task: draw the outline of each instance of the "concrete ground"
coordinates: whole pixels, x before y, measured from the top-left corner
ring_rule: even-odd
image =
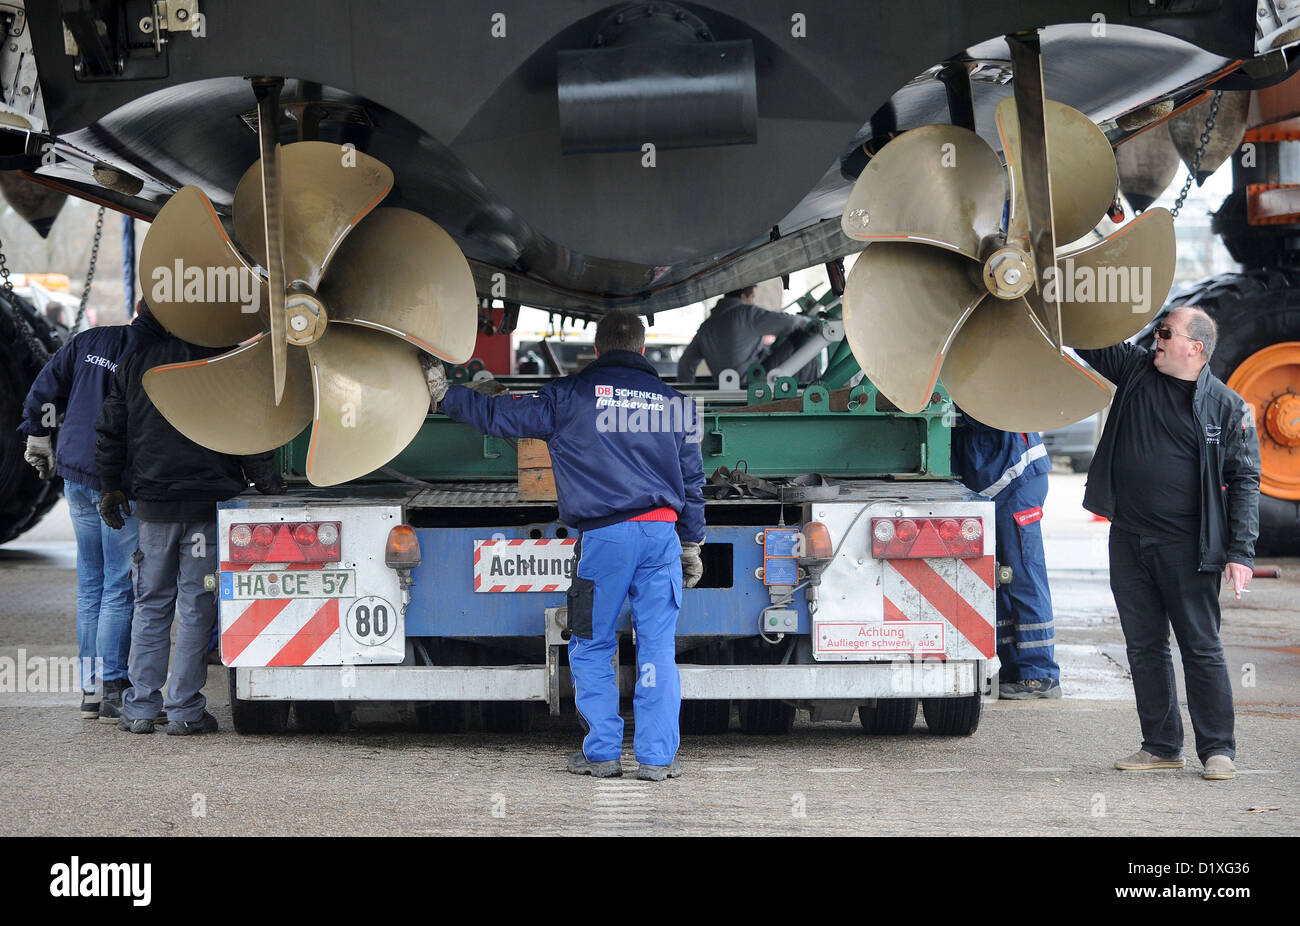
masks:
[[[856,722],[810,724],[802,714],[792,736],[755,738],[738,732],[683,740],[684,778],[663,783],[577,778],[562,769],[582,734],[573,719],[542,716],[529,736],[419,733],[408,713],[373,711],[343,734],[242,737],[232,732],[224,668],[212,667],[206,694],[223,731],[206,737],[133,736],[78,717],[78,694],[17,691],[12,681],[0,686],[0,835],[582,834],[607,833],[678,835],[774,834],[933,835],[1296,835],[1300,725],[1300,560],[1281,560],[1282,580],[1256,580],[1241,603],[1224,591],[1223,636],[1236,698],[1239,778],[1230,782],[1203,782],[1184,706],[1189,767],[1181,772],[1119,773],[1111,763],[1136,749],[1140,740],[1121,634],[1106,577],[1106,526],[1079,508],[1083,476],[1054,473],[1044,522],[1055,606],[1064,700],[988,703],[981,727],[970,739],[927,735],[922,717],[909,736],[867,737]],[[75,554],[65,508],[60,507],[35,530],[0,549],[0,659],[75,656]]]

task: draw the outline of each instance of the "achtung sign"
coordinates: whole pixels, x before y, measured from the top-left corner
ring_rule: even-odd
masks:
[[[474,591],[483,593],[568,591],[578,561],[574,555],[577,539],[548,539],[474,540],[473,567]]]

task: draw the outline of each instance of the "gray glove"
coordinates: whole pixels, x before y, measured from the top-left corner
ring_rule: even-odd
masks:
[[[474,391],[487,396],[493,397],[505,394],[509,392],[509,388],[494,378],[488,377],[481,379],[477,379],[468,384],[468,388]]]
[[[426,354],[421,353],[420,360],[428,387],[431,401],[431,407],[436,409],[444,397],[450,386],[445,374],[441,361]]]
[[[683,542],[681,558],[683,573],[683,585],[688,588],[694,588],[702,577],[703,567],[700,549],[701,545],[697,542]]]
[[[24,460],[36,469],[41,479],[48,480],[54,472],[55,464],[55,458],[50,436],[39,437],[33,435],[27,437]]]

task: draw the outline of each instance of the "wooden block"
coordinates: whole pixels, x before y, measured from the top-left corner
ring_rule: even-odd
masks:
[[[526,501],[556,501],[558,496],[555,483],[553,470],[547,468],[539,469],[519,469],[518,494],[520,499]]]
[[[549,469],[552,465],[548,447],[545,441],[536,439],[520,438],[517,443],[518,468],[522,470],[527,469]]]

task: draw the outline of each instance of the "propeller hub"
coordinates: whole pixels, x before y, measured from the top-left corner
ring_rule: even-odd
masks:
[[[1000,299],[1009,300],[1018,298],[1028,291],[1034,281],[1033,265],[1028,254],[1016,246],[1004,246],[996,249],[985,261],[982,275],[985,286],[990,294]]]
[[[300,346],[307,346],[318,340],[324,333],[327,323],[327,315],[321,301],[313,294],[305,292],[292,292],[287,295],[285,304],[286,336],[288,342]]]

